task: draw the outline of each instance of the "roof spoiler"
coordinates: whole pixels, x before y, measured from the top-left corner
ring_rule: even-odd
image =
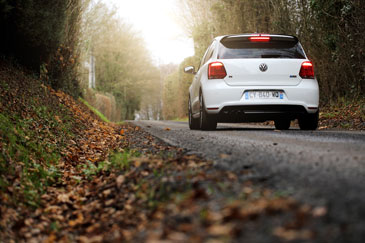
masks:
[[[252,37],[269,37],[274,41],[292,41],[296,43],[299,41],[297,37],[292,35],[278,34],[266,34],[253,33],[249,34],[245,34],[231,35],[227,35],[223,37],[220,41],[220,42],[229,41],[241,40],[242,41],[249,41],[249,38]]]

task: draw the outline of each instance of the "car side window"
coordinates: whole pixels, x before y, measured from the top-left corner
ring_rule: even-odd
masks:
[[[214,41],[211,46],[209,52],[207,54],[206,58],[204,62],[204,64],[212,57],[215,47],[215,41]]]
[[[201,61],[199,68],[199,70],[201,66],[202,67],[204,63],[206,57],[209,51],[209,48],[208,48],[205,53]]]
[[[199,70],[211,57],[212,57],[214,50],[215,45],[215,41],[213,41],[213,42],[207,50],[204,55],[200,64]]]
[[[203,58],[203,62],[202,65],[203,65],[212,57],[215,45],[215,42],[213,42],[210,46],[208,50],[204,59]]]

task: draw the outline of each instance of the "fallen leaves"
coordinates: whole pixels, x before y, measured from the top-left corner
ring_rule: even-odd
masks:
[[[298,230],[286,229],[282,227],[278,227],[274,229],[273,233],[274,235],[287,241],[300,240],[309,240],[313,238],[314,237],[314,233],[312,231],[304,229],[302,230]]]
[[[364,98],[359,98],[359,100],[349,103],[333,105],[328,105],[320,108],[319,125],[319,130],[335,128],[339,129],[358,130],[365,130],[365,102]]]
[[[140,128],[129,124],[119,125],[108,124],[100,121],[84,106],[62,92],[53,90],[44,86],[40,89],[55,103],[61,104],[68,112],[69,118],[59,115],[52,115],[53,123],[39,122],[30,125],[49,143],[57,145],[63,144],[60,160],[55,165],[58,171],[58,179],[45,188],[45,192],[40,198],[40,207],[35,210],[20,206],[12,208],[12,200],[9,196],[18,190],[20,183],[19,178],[14,179],[14,186],[9,186],[6,194],[0,193],[1,204],[0,209],[0,236],[4,241],[87,242],[119,242],[123,241],[156,242],[162,241],[185,242],[244,241],[248,235],[261,231],[272,243],[281,240],[312,240],[316,235],[315,222],[319,223],[329,210],[324,206],[314,207],[303,205],[288,197],[278,197],[274,193],[247,179],[242,180],[241,175],[252,174],[251,166],[242,171],[229,171],[213,168],[212,162],[202,159],[195,155],[186,155],[182,149],[169,146],[157,140]],[[74,133],[63,141],[57,135],[48,140],[47,134],[52,134],[55,124],[65,124],[68,118],[74,121],[69,129]],[[11,89],[8,99],[15,112],[20,112],[25,117],[32,117],[30,109],[25,106],[17,107],[15,101],[18,93]],[[20,173],[25,164],[19,161],[16,168]],[[229,154],[223,153],[219,156],[223,159],[229,158]],[[119,156],[113,157],[114,151],[119,151]],[[24,140],[29,141],[35,138],[28,136]],[[119,167],[112,167],[112,163],[117,163]],[[46,162],[39,160],[40,165]],[[1,147],[5,143],[0,141]],[[14,131],[19,135],[19,130]],[[166,127],[166,131],[172,130]]]

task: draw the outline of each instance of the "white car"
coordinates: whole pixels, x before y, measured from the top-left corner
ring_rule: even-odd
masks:
[[[298,119],[300,128],[304,130],[314,130],[318,127],[319,101],[319,89],[312,62],[308,59],[296,36],[265,34],[242,34],[216,37],[203,56],[200,66],[196,72],[193,66],[186,67],[184,71],[195,75],[189,90],[189,129],[215,130],[218,122],[262,122],[273,119],[276,129],[284,130],[289,129],[291,120]]]

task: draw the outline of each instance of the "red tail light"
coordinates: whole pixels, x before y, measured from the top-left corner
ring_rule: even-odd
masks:
[[[270,37],[268,36],[252,36],[254,37],[249,37],[249,40],[252,42],[268,42],[270,41]]]
[[[314,79],[314,70],[312,62],[308,61],[306,61],[302,63],[301,68],[299,75],[304,79]]]
[[[208,79],[222,79],[226,77],[227,75],[225,68],[223,64],[224,63],[218,62],[212,62],[214,63],[210,63],[208,67]]]

